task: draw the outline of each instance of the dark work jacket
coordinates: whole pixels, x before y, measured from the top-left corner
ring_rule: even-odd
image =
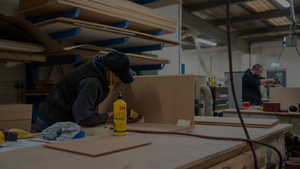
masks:
[[[257,77],[253,75],[250,69],[248,69],[243,76],[242,81],[242,96],[243,102],[250,102],[250,105],[259,105],[261,100],[260,83],[260,79],[265,79],[261,77]]]
[[[49,95],[41,107],[40,111],[38,113],[38,117],[45,122],[50,125],[51,125],[57,122],[61,122],[66,121],[75,122],[73,115],[72,107],[78,95],[77,87],[80,81],[85,78],[89,77],[93,77],[97,78],[100,82],[102,87],[102,94],[99,94],[99,96],[95,103],[96,106],[100,104],[107,96],[109,91],[107,80],[104,79],[106,68],[105,63],[102,67],[102,71],[97,69],[93,64],[93,59],[95,60],[95,57],[94,57],[84,64],[72,70],[58,81],[52,89]]]

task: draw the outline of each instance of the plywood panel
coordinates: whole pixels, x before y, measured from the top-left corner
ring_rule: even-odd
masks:
[[[118,94],[120,90],[123,96],[123,100],[127,103],[128,108],[132,109],[137,112],[145,118],[145,122],[150,123],[177,124],[178,119],[182,119],[191,120],[191,125],[195,124],[194,123],[194,75],[162,75],[158,76],[140,76],[134,77],[134,82],[130,84],[116,84],[111,90],[107,98],[99,106],[99,113],[108,112],[112,111],[112,106],[117,99]]]
[[[5,121],[0,121],[0,129],[7,129],[16,128],[24,130],[28,132],[30,132],[31,128],[31,119],[29,120],[21,120]]]
[[[110,136],[91,136],[93,137],[88,137],[80,139],[76,139],[67,141],[52,143],[43,145],[45,146],[45,147],[57,149],[86,155],[96,157],[94,156],[98,156],[112,153],[125,150],[134,148],[151,144],[151,142],[132,139],[122,137]]]
[[[211,117],[199,116],[195,116],[195,124],[208,125],[225,126],[242,127],[241,123],[239,119],[239,118],[220,117]],[[278,120],[272,119],[257,119],[249,118],[245,118],[243,119],[246,126],[246,127],[259,128],[269,128],[274,126],[278,124],[279,123]]]
[[[274,88],[270,88],[270,102],[277,102],[281,103],[281,109],[289,109],[289,106],[293,105],[294,106],[298,107],[298,105],[300,102],[300,88],[291,88],[293,87],[287,88],[276,87]]]
[[[1,121],[16,120],[31,120],[32,114],[32,105],[30,104],[16,104],[12,105],[0,105],[0,124],[1,122]]]

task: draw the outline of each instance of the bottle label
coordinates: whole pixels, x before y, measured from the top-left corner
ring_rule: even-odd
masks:
[[[125,102],[118,102],[120,103],[115,103],[113,107],[114,107],[114,115],[113,132],[116,133],[126,133],[127,129],[127,115],[126,111],[127,111],[126,107],[127,107]]]

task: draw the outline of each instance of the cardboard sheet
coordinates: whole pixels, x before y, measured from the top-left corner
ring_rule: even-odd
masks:
[[[176,125],[179,119],[191,120],[191,125],[195,124],[194,123],[194,75],[161,75],[157,76],[140,76],[134,77],[134,81],[130,84],[117,84],[111,88],[108,96],[99,106],[98,112],[103,113],[112,111],[113,102],[115,102],[120,91],[122,92],[123,100],[127,103],[127,107],[139,113],[144,118],[146,123],[154,123],[171,124]]]
[[[139,140],[131,139],[125,137],[113,136],[91,136],[93,137],[88,137],[80,139],[76,139],[67,141],[60,142],[47,144],[44,145],[45,147],[57,149],[72,152],[86,155],[96,157],[94,156],[98,156],[116,152],[134,148],[151,144],[151,142],[147,141],[143,141]]]

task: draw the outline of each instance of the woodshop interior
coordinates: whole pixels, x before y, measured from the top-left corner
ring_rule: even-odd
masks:
[[[0,168],[11,169],[38,168],[42,169],[59,168],[73,169],[88,168],[137,169],[171,169],[175,168],[208,169],[276,169],[281,167],[287,169],[300,169],[300,85],[298,69],[300,61],[300,54],[297,43],[300,30],[297,26],[300,21],[300,0],[233,0],[229,2],[224,0],[0,0]],[[42,106],[60,80],[71,72],[98,55],[104,56],[113,51],[124,52],[130,61],[130,67],[136,74],[132,83],[117,83],[110,86],[108,95],[101,103],[96,105],[93,114],[108,114],[106,123],[89,126],[80,126],[80,130],[75,133],[70,131],[67,135],[75,134],[66,141],[50,140],[37,127],[38,115]],[[113,106],[120,92],[129,109],[134,110],[141,118],[137,120],[127,117],[127,136],[115,136],[115,121],[111,119],[108,112],[113,112]],[[245,97],[245,86],[249,85],[245,80],[247,73],[260,83],[255,83],[253,93],[257,96],[254,104]],[[270,146],[254,143],[251,150],[250,139],[270,145],[276,148],[283,158],[281,163],[279,155]],[[239,117],[239,112],[249,134],[250,140],[245,132]],[[230,56],[227,35],[231,36]],[[230,18],[230,25],[226,20],[227,13]],[[236,100],[234,98],[232,86],[234,85]],[[228,65],[232,57],[232,68]],[[70,121],[76,123],[74,115]]]

